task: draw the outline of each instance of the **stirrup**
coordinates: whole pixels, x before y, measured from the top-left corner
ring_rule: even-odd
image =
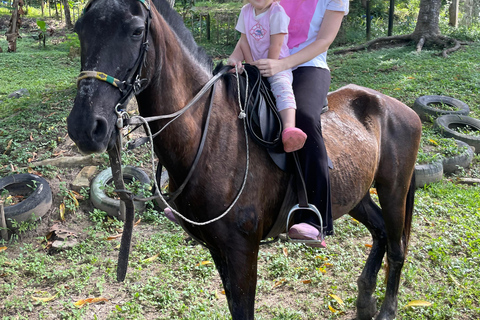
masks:
[[[286,241],[297,243],[312,244],[322,243],[324,241],[323,228],[323,220],[319,211],[313,204],[307,204],[307,207],[301,207],[297,204],[291,208],[289,212],[287,217],[286,230]],[[289,226],[290,220],[292,213],[299,210],[308,210],[312,211],[318,216],[320,223],[320,239],[315,240],[301,239],[294,239],[290,238],[288,234],[289,232]]]

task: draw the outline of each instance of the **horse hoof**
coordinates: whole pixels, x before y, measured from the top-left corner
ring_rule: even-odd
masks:
[[[364,303],[364,307],[359,307],[357,304],[357,318],[355,319],[362,320],[370,320],[374,317],[377,312],[377,309],[376,304],[377,300],[374,298],[370,298],[372,299],[369,299],[368,303]]]

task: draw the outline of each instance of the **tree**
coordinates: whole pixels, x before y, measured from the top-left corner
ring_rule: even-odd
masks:
[[[5,35],[7,39],[8,43],[8,52],[16,52],[16,40],[19,36],[19,31],[22,21],[20,16],[24,14],[23,7],[23,0],[14,0],[13,5],[13,10],[9,26]]]
[[[429,46],[436,45],[444,48],[442,54],[445,58],[450,53],[457,50],[461,47],[461,43],[455,39],[441,35],[439,25],[440,9],[441,11],[442,0],[421,0],[420,5],[419,12],[415,29],[413,33],[406,35],[401,35],[379,38],[369,41],[362,45],[348,49],[336,51],[333,53],[339,54],[367,49],[374,49],[390,45],[403,45],[412,42],[412,41],[416,43],[417,52],[420,52],[425,45]]]
[[[73,26],[70,13],[69,2],[68,0],[62,0],[63,5],[64,7],[65,19],[66,27],[69,29],[73,29]]]

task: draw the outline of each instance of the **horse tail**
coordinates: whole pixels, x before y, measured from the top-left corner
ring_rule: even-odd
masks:
[[[406,199],[405,213],[404,224],[403,235],[403,239],[405,254],[406,256],[409,241],[413,214],[414,205],[415,187],[415,172],[413,172],[409,188]]]

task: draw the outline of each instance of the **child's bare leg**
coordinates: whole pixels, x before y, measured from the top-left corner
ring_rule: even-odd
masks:
[[[295,121],[296,113],[296,109],[291,108],[287,108],[287,109],[282,110],[279,112],[283,124],[283,128],[286,129],[286,128],[295,127]]]
[[[307,136],[301,129],[295,127],[295,121],[296,109],[291,108],[287,108],[282,110],[279,112],[281,117],[284,129],[282,133],[282,140],[284,147],[285,152],[291,152],[296,151],[302,148],[306,140]]]

